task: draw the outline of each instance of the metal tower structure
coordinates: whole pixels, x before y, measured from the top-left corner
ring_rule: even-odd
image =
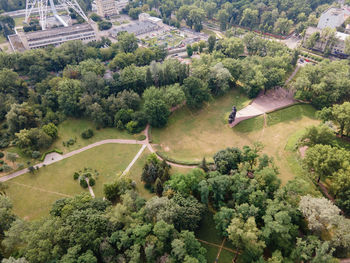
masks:
[[[33,8],[37,7],[39,12],[40,22],[42,29],[45,30],[47,25],[48,2],[50,2],[50,7],[53,14],[59,22],[63,24],[63,26],[68,26],[66,22],[60,17],[56,10],[53,0],[26,0],[25,22],[28,23],[29,18],[33,10]],[[87,22],[88,22],[88,18],[87,17],[77,2],[77,0],[58,0],[58,1],[67,11],[69,14],[69,9],[71,8]]]

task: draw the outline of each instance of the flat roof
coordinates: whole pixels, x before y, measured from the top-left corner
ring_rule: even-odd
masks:
[[[320,17],[317,27],[318,28],[322,29],[328,27],[332,28],[336,28],[342,25],[346,19],[350,16],[350,11],[348,7],[340,8],[331,7],[323,13]]]
[[[85,23],[83,24],[79,24],[67,27],[61,27],[51,28],[46,30],[42,30],[33,32],[26,33],[25,35],[28,40],[33,40],[43,38],[47,38],[61,34],[75,34],[76,32],[83,31],[93,30],[92,26],[89,24]]]

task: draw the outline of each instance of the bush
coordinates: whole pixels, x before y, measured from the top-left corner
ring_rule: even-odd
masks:
[[[0,158],[3,158],[4,157],[4,153],[2,152],[0,152]]]
[[[2,166],[3,172],[8,172],[12,170],[12,167],[11,167],[6,164],[5,164]]]
[[[88,186],[88,184],[85,179],[82,178],[80,181],[80,185],[84,188],[87,188]]]
[[[38,151],[32,151],[31,156],[32,158],[36,159],[40,157],[41,153]]]
[[[137,127],[138,127],[138,123],[134,121],[131,121],[127,123],[126,128],[127,131],[132,134],[132,133],[136,133]]]
[[[89,180],[89,184],[91,187],[95,185],[95,179],[94,178],[90,178]]]
[[[88,139],[92,137],[93,137],[94,133],[92,129],[88,128],[90,129],[85,129],[87,130],[83,131],[81,135],[83,139]]]
[[[3,167],[0,167],[0,173],[3,172]]]
[[[137,140],[142,141],[146,139],[147,138],[143,133],[141,136],[140,134],[137,138]]]
[[[74,180],[77,180],[79,177],[79,173],[75,172],[73,176]]]
[[[102,18],[95,13],[92,13],[90,16],[91,19],[95,22],[103,21],[102,20]]]
[[[45,152],[42,156],[41,155],[40,161],[43,161],[45,159],[46,155],[50,153],[55,152],[59,154],[63,154],[63,152],[61,150],[57,149],[53,149],[53,150]]]
[[[112,27],[112,23],[107,21],[100,21],[99,23],[98,21],[98,26],[99,30],[107,30],[111,28]]]
[[[0,160],[0,165],[4,164],[4,160]]]

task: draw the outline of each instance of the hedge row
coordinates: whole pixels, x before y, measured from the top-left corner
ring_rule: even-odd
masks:
[[[167,161],[175,164],[191,166],[197,166],[201,164],[201,161],[182,161],[174,159],[166,155],[166,154],[162,152],[156,151],[156,154],[163,159]],[[207,162],[208,165],[210,165],[214,164],[214,162]]]
[[[312,55],[308,53],[302,52],[302,53],[301,55],[307,58],[313,59],[314,60],[318,62],[324,61],[322,60],[324,59],[317,56]]]
[[[59,154],[63,154],[63,151],[62,151],[58,149],[55,149],[48,151],[44,153],[43,154],[40,159],[40,161],[43,161],[45,159],[46,155],[51,153],[55,152]]]

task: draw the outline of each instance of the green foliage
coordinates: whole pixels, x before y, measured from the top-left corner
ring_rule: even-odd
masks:
[[[171,166],[169,165],[164,161],[163,162],[159,160],[155,154],[151,154],[148,158],[143,168],[142,174],[141,176],[141,180],[147,184],[145,185],[153,185],[157,179],[158,177],[163,183],[169,179]]]
[[[84,130],[81,134],[82,138],[84,139],[88,139],[92,137],[93,137],[94,133],[92,129],[89,128],[89,129]]]
[[[296,98],[309,101],[317,108],[320,109],[324,107],[328,107],[335,103],[342,103],[350,94],[348,81],[349,69],[344,61],[324,61],[314,66],[308,65],[302,69],[297,78],[294,85],[297,91],[296,94]],[[315,74],[320,77],[314,78]]]
[[[99,31],[100,29],[101,31],[110,29],[112,27],[112,23],[108,21],[99,21],[98,24]]]
[[[104,194],[107,200],[111,201],[112,202],[117,202],[122,195],[126,193],[128,190],[132,189],[132,183],[130,179],[125,178],[121,178],[110,184],[104,184]]]
[[[308,127],[303,135],[300,139],[300,143],[301,145],[305,145],[311,147],[317,144],[328,145],[332,145],[334,141],[335,137],[334,131],[332,129],[325,125],[321,125],[319,126],[314,126]]]
[[[223,174],[229,174],[231,170],[235,170],[238,168],[238,164],[242,161],[242,154],[240,149],[236,148],[227,148],[226,150],[222,150],[215,154],[213,158],[218,170]]]

